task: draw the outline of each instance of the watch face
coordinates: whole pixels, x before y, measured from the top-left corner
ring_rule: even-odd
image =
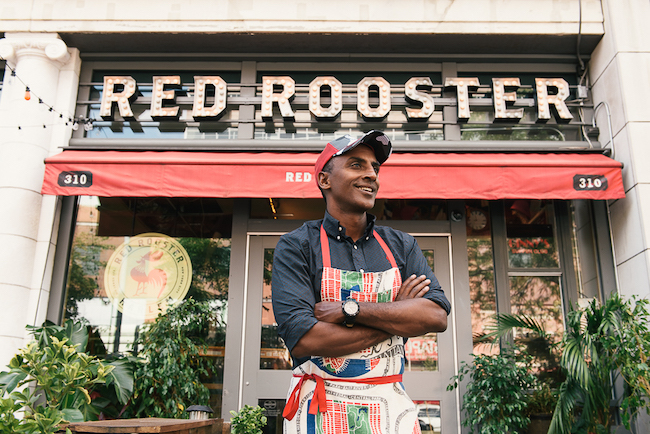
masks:
[[[472,229],[478,231],[484,229],[487,225],[487,215],[481,210],[472,210],[469,215],[467,219],[467,225]]]
[[[357,314],[359,310],[359,305],[354,301],[348,300],[344,303],[343,308],[344,312],[348,315],[352,316]]]

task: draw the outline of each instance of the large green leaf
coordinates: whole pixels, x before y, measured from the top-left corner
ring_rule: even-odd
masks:
[[[84,417],[81,411],[77,409],[63,409],[62,412],[64,416],[63,416],[65,420],[71,423],[80,422],[84,422]]]
[[[113,386],[118,400],[122,404],[126,404],[133,392],[134,384],[133,364],[128,360],[123,358],[108,362],[104,362],[105,365],[112,366],[115,368],[107,375],[107,385]]]
[[[8,372],[1,372],[0,375],[0,392],[0,397],[6,393],[10,393],[16,388],[18,384],[26,378],[27,374],[23,372],[13,370]]]
[[[46,347],[51,344],[51,337],[54,336],[61,340],[64,336],[64,331],[63,327],[59,326],[48,320],[46,320],[42,326],[33,326],[27,325],[26,328],[38,343],[39,347],[42,348]]]
[[[80,322],[70,321],[65,322],[65,335],[69,340],[68,344],[74,346],[78,344],[76,348],[78,352],[85,352],[88,341],[89,335],[87,326],[84,325]]]

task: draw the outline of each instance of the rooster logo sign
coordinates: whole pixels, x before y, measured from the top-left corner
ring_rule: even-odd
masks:
[[[189,289],[192,274],[190,258],[185,249],[174,239],[163,234],[145,233],[128,239],[116,249],[107,263],[104,281],[107,294],[121,312],[134,315],[146,319],[154,319],[160,310],[164,311],[169,303],[182,300]]]

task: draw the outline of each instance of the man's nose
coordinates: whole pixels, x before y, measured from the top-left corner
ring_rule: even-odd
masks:
[[[364,174],[364,177],[369,178],[374,180],[377,179],[378,174],[376,172],[374,167],[371,166],[367,168]]]

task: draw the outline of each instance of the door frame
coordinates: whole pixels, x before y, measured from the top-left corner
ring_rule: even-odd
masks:
[[[244,378],[241,368],[241,356],[244,343],[244,325],[242,320],[245,316],[244,294],[246,293],[245,279],[250,247],[248,238],[249,234],[280,235],[297,228],[304,222],[296,220],[262,220],[250,219],[250,201],[246,199],[236,199],[233,214],[230,278],[228,308],[230,320],[227,324],[227,337],[225,345],[225,357],[222,414],[227,415],[233,410],[239,410],[242,406],[240,399],[240,378]],[[445,290],[452,305],[452,311],[448,319],[448,332],[452,333],[457,356],[454,368],[457,375],[459,363],[463,361],[471,362],[472,340],[471,318],[467,250],[465,204],[464,200],[448,200],[448,214],[451,219],[444,221],[378,221],[377,223],[414,234],[431,234],[450,237],[451,286],[449,291]],[[465,391],[465,383],[455,390],[456,400],[459,404]],[[461,426],[460,410],[456,414],[457,434],[468,431]]]
[[[257,272],[252,268],[258,269],[264,265],[257,256],[263,257],[264,251],[268,248],[266,240],[275,240],[269,244],[275,245],[282,231],[247,232],[247,261],[245,267],[245,280],[246,290],[243,299],[245,314],[242,318],[242,323],[244,340],[240,350],[239,385],[238,402],[239,408],[245,404],[256,405],[258,399],[284,399],[290,378],[290,371],[263,371],[259,369],[258,351],[260,332],[256,319],[252,319],[249,315],[258,315],[261,308],[261,302],[250,300],[251,292],[259,292],[258,283],[249,281],[254,277],[250,274]],[[445,391],[445,376],[450,377],[458,373],[458,346],[456,342],[456,323],[452,309],[449,320],[449,326],[446,334],[439,336],[437,343],[445,348],[443,356],[449,357],[451,352],[451,360],[441,361],[442,369],[435,372],[417,371],[405,372],[405,386],[412,399],[420,400],[425,399],[440,400],[442,409],[442,423],[446,432],[455,425],[460,416],[460,397],[458,393]],[[451,234],[427,231],[415,232],[411,229],[410,234],[420,239],[421,248],[426,250],[432,247],[438,252],[443,251],[444,257],[438,265],[444,269],[438,269],[438,273],[441,277],[441,282],[452,304],[454,289]],[[435,382],[437,390],[432,394],[414,386],[427,376],[432,376],[431,381]],[[263,390],[278,391],[277,396],[271,396]],[[256,385],[266,384],[270,379],[271,383],[261,388]],[[253,380],[257,384],[249,389]],[[261,378],[262,374],[267,378],[264,382]],[[431,243],[427,242],[421,238],[429,239]],[[257,255],[253,259],[250,255]]]

